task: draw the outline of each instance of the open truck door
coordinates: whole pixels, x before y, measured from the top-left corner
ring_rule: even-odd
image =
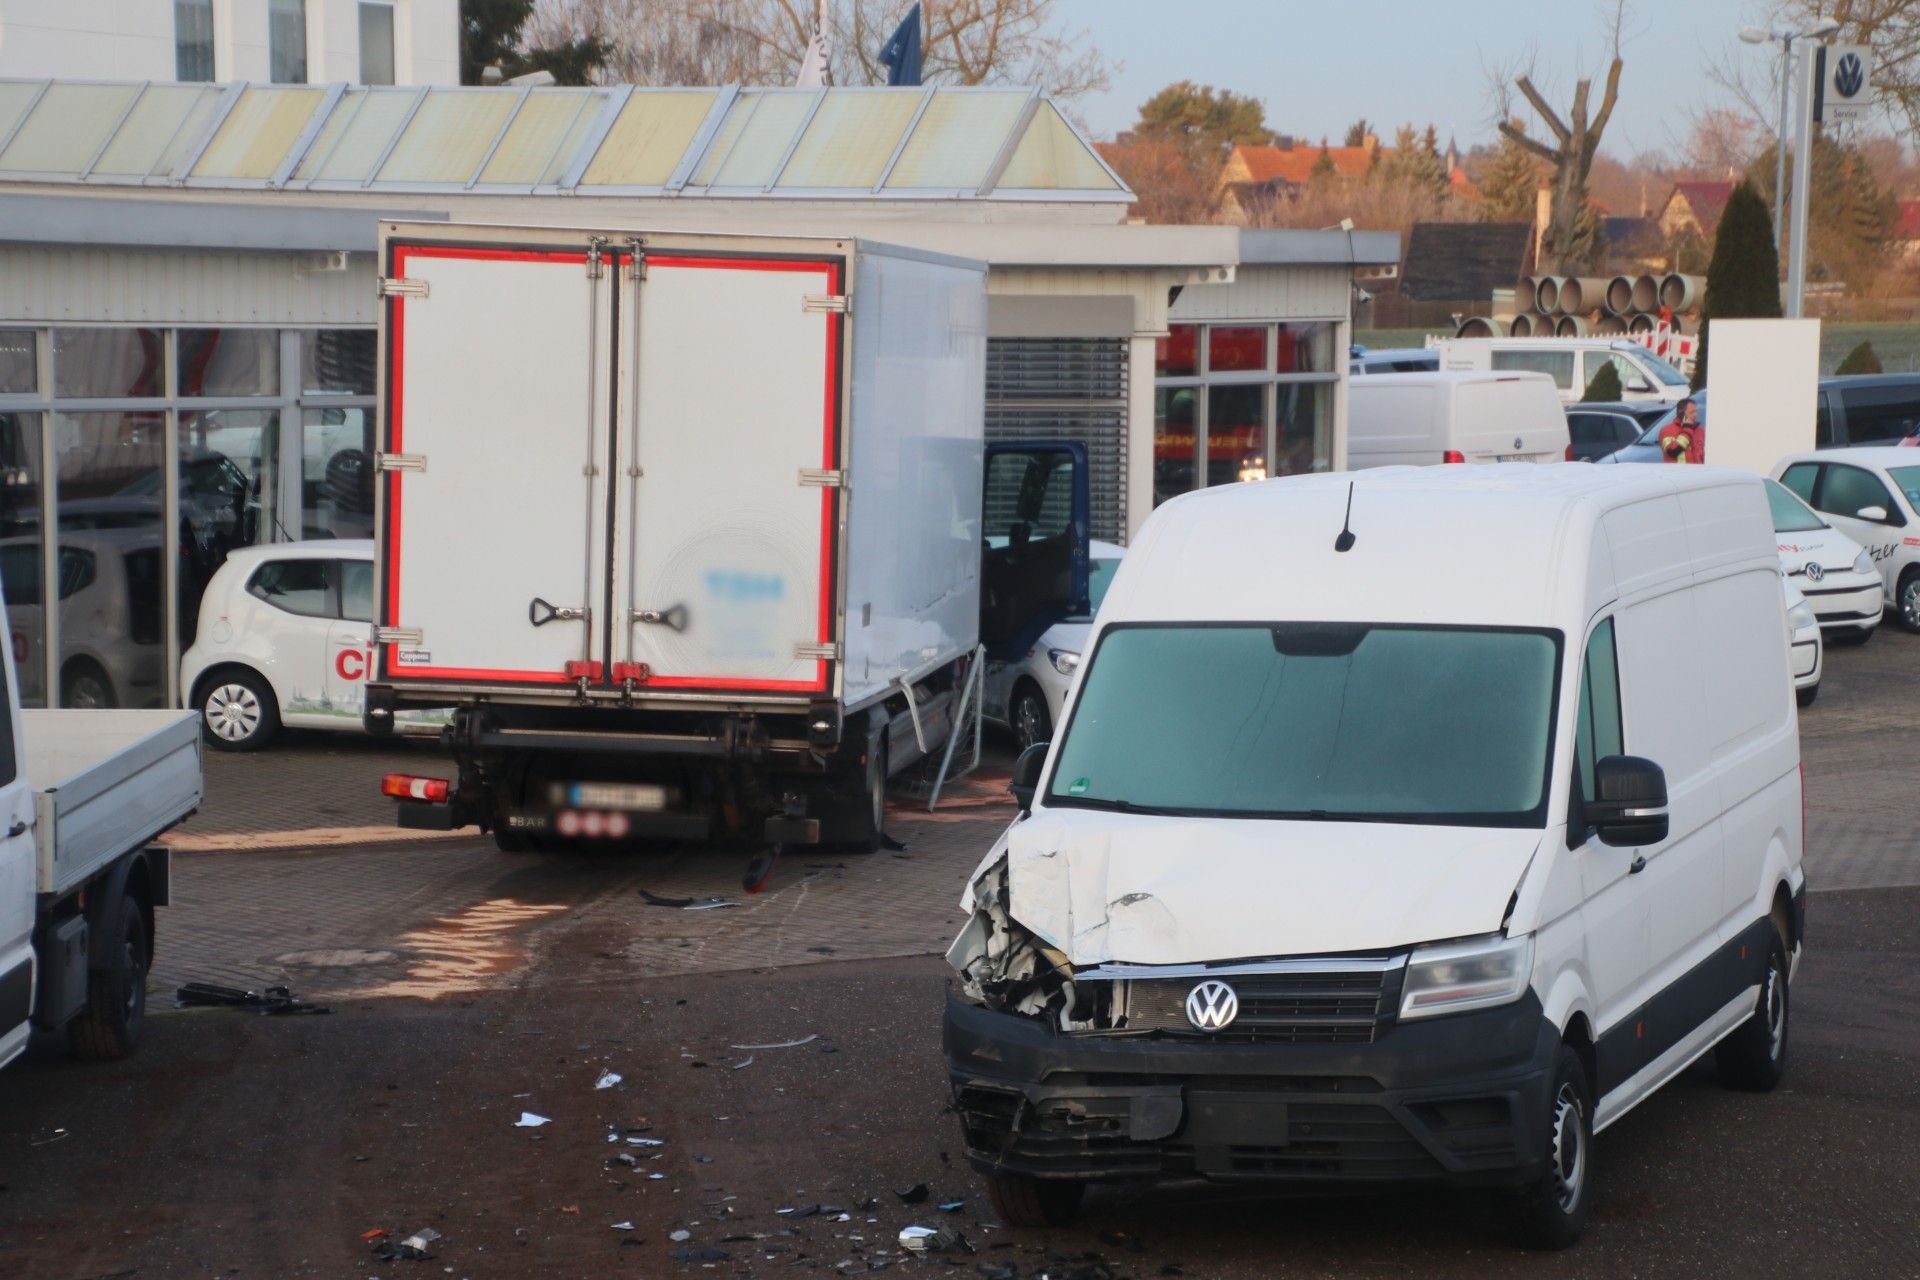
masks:
[[[980,636],[992,661],[1017,661],[1050,626],[1088,609],[1090,498],[1087,455],[1083,445],[1067,442],[1042,443],[1000,443],[987,445],[983,482],[983,531]]]

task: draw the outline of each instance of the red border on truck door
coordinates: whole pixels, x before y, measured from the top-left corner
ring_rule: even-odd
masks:
[[[648,255],[648,268],[661,267],[825,274],[827,293],[837,295],[841,291],[842,265],[833,260]],[[815,679],[807,681],[652,675],[646,682],[647,688],[734,690],[774,692],[824,692],[828,686],[828,662],[816,659]],[[826,325],[822,468],[830,470],[837,467],[840,363],[840,315],[828,312],[823,318]],[[817,642],[830,643],[833,632],[833,605],[834,489],[821,488],[819,595],[818,600]]]
[[[566,264],[584,266],[588,255],[578,250],[551,251],[517,250],[445,245],[399,245],[392,249],[392,273],[403,277],[408,259],[426,258]],[[398,644],[386,644],[386,679],[422,678],[495,681],[522,684],[571,684],[574,680],[564,671],[454,668],[398,663]],[[392,298],[387,402],[388,452],[404,453],[404,353],[406,297]],[[398,568],[401,563],[402,516],[401,472],[388,473],[386,533],[389,550],[386,558],[386,617],[388,626],[404,626]]]

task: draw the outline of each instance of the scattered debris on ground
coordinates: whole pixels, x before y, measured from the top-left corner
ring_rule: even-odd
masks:
[[[298,1000],[286,986],[275,986],[256,991],[197,982],[183,985],[176,990],[175,998],[176,1008],[211,1007],[256,1008],[264,1015],[287,1015],[294,1014],[323,1015],[332,1013],[330,1008]]]
[[[730,1048],[740,1051],[758,1051],[773,1050],[800,1047],[815,1042],[820,1038],[816,1032],[798,1039],[775,1043],[755,1044],[731,1044]]]
[[[647,904],[658,907],[696,911],[739,906],[738,901],[716,896],[697,898],[677,898],[655,895],[642,888],[638,894]]]
[[[551,1123],[550,1118],[528,1111],[523,1111],[513,1127],[536,1128]]]

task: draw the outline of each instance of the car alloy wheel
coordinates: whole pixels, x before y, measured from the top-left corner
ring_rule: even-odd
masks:
[[[1899,595],[1899,610],[1902,621],[1907,630],[1920,633],[1920,572],[1910,572],[1901,585]]]
[[[258,698],[252,690],[238,683],[226,683],[216,686],[207,696],[204,715],[209,729],[217,736],[227,742],[243,742],[258,732],[263,716],[263,710]]]

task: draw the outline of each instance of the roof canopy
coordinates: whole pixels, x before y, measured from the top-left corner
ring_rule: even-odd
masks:
[[[651,88],[389,87],[0,80],[0,182],[308,191],[432,192],[897,200],[1129,201],[1131,193],[1050,100],[1035,90],[1011,88]]]

